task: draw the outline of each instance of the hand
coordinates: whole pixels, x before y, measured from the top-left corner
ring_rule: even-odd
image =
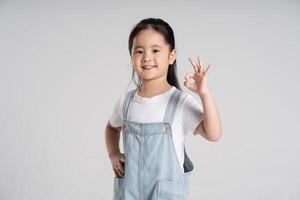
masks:
[[[125,157],[123,153],[118,152],[113,154],[110,157],[111,162],[114,173],[115,173],[116,177],[120,178],[124,177],[125,163]]]
[[[202,60],[201,60],[198,55],[197,60],[197,62],[194,62],[189,56],[189,60],[191,64],[192,64],[194,69],[194,73],[187,73],[185,77],[185,81],[184,84],[187,88],[196,93],[200,96],[204,95],[209,92],[207,85],[207,78],[209,70],[210,70],[211,65],[210,63],[205,71],[204,69],[204,65]]]

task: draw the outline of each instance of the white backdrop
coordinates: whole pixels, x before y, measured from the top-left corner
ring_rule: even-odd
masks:
[[[173,28],[177,45],[179,76],[182,87],[184,74],[193,70],[188,60],[188,56],[201,56],[206,64],[212,64],[208,83],[222,118],[223,130],[223,138],[216,143],[207,141],[203,138],[189,134],[186,145],[189,154],[195,166],[190,193],[191,199],[219,200],[300,200],[300,170],[299,151],[300,127],[298,122],[300,83],[299,79],[300,25],[300,5],[299,1],[195,1],[108,1],[26,1],[0,0],[0,180],[0,200],[55,200],[112,199],[113,174],[104,143],[104,128],[115,103],[128,84],[131,76],[130,59],[127,47],[129,33],[134,24],[146,17],[158,17],[167,21]]]

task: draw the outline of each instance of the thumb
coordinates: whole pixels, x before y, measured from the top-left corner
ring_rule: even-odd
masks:
[[[121,162],[125,162],[125,158],[123,157],[121,157],[120,160]]]
[[[191,85],[188,81],[185,81],[184,84],[185,87],[189,89],[190,89]]]
[[[185,76],[185,79],[188,81],[192,80],[194,76],[195,75],[191,73],[187,73]]]

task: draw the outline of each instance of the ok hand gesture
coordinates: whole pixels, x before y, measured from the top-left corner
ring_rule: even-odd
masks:
[[[207,80],[208,72],[209,72],[212,65],[210,64],[208,65],[206,70],[204,69],[204,65],[202,60],[201,60],[198,55],[197,60],[195,63],[189,56],[189,60],[192,65],[194,69],[194,73],[187,73],[185,77],[185,81],[184,84],[187,88],[201,96],[206,94],[210,92],[209,91],[207,85]]]

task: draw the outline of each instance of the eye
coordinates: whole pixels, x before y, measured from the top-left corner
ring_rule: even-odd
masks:
[[[156,53],[160,51],[158,49],[154,49],[153,52]]]
[[[142,50],[138,50],[134,52],[137,54],[142,54],[144,52]]]

